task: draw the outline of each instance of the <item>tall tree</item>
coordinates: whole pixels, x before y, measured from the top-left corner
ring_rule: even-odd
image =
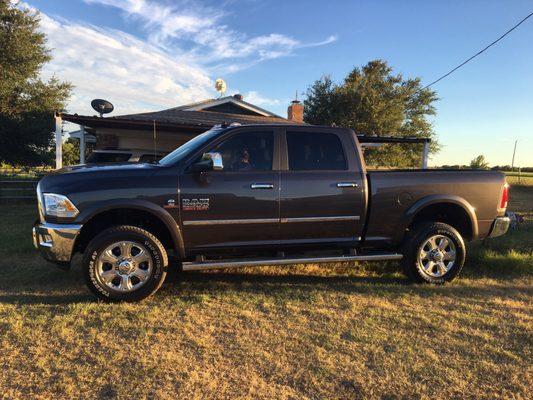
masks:
[[[63,109],[71,91],[70,83],[60,81],[54,77],[45,82],[38,77],[44,64],[51,60],[50,51],[46,46],[46,36],[38,30],[39,17],[37,12],[14,6],[7,0],[0,0],[0,162],[15,164],[40,164],[51,159],[50,148],[53,135],[53,111]]]
[[[374,60],[362,67],[355,67],[340,84],[333,82],[329,76],[325,76],[315,82],[307,91],[304,114],[305,121],[312,124],[344,126],[352,128],[358,134],[377,136],[386,136],[432,138],[430,153],[436,152],[439,146],[429,117],[435,114],[434,102],[438,100],[436,92],[429,89],[422,89],[419,78],[404,79],[401,74],[394,74],[386,62],[381,60]],[[420,146],[409,144],[385,145],[378,149],[367,149],[365,155],[366,162],[372,165],[405,167],[419,165],[422,151]]]
[[[471,160],[469,167],[473,169],[487,169],[489,168],[489,164],[486,160],[484,156],[485,155],[480,155]]]

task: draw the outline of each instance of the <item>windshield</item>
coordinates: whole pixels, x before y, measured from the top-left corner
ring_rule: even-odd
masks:
[[[222,128],[217,126],[195,137],[164,157],[159,161],[159,164],[168,166],[177,163],[189,154],[205,144],[221,132]]]

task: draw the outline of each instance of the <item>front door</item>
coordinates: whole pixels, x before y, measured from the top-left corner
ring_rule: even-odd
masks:
[[[336,133],[307,128],[293,131],[288,130],[282,146],[286,149],[281,173],[280,226],[280,236],[281,244],[338,244],[344,246],[354,246],[360,239],[364,225],[365,205],[363,176],[354,153],[355,145],[349,131]]]
[[[253,130],[244,128],[230,133],[207,151],[220,153],[223,161],[223,170],[198,173],[186,172],[180,176],[180,201],[183,232],[186,247],[196,252],[206,249],[225,248],[277,244],[279,240],[279,163],[278,138],[275,130],[257,128]]]

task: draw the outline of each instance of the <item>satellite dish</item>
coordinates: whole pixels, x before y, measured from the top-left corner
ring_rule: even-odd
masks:
[[[114,110],[114,106],[108,101],[101,99],[95,99],[91,101],[91,104],[92,108],[100,114],[100,117],[103,117],[103,114],[107,114],[112,112]]]
[[[215,88],[220,94],[219,98],[220,97],[222,97],[226,91],[227,87],[227,85],[225,81],[223,79],[219,78],[215,80]]]

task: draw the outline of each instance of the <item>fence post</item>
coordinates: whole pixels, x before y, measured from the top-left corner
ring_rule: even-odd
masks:
[[[62,119],[60,114],[56,112],[55,117],[55,128],[56,162],[56,169],[58,169],[62,168]]]
[[[423,169],[427,169],[428,158],[429,154],[429,141],[425,141],[424,144],[422,158],[422,163],[421,168]]]
[[[80,155],[79,153],[80,160],[80,164],[85,164],[85,130],[84,126],[80,125],[80,138],[79,149]]]

